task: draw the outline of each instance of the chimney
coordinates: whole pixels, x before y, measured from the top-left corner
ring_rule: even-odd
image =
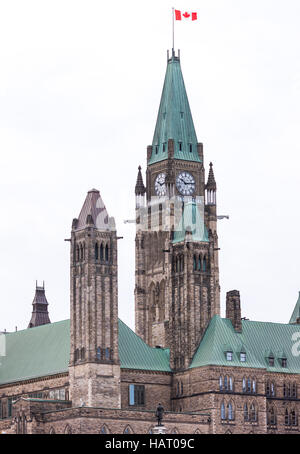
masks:
[[[239,291],[235,290],[233,290],[226,293],[226,318],[230,319],[232,323],[234,329],[238,332],[242,332],[241,314],[240,295]]]

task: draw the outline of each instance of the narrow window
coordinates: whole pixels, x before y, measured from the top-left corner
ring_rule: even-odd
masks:
[[[192,144],[189,144],[189,150],[191,154],[193,150],[193,148]]]
[[[97,261],[99,258],[99,250],[98,243],[96,243],[95,246],[95,260]]]
[[[110,359],[110,351],[108,347],[105,349],[105,359],[108,360]]]
[[[289,413],[287,408],[285,411],[285,425],[289,425]]]
[[[196,255],[194,255],[193,260],[193,267],[194,271],[197,270],[197,259]]]
[[[287,392],[287,387],[285,382],[283,385],[283,393],[284,397],[288,397]]]
[[[155,148],[156,150],[156,154],[158,154],[158,148],[157,144]]]
[[[223,389],[223,380],[221,375],[219,378],[219,388],[221,392]]]
[[[269,396],[270,394],[270,385],[269,381],[267,381],[266,386],[266,395]]]
[[[292,410],[291,413],[291,423],[293,426],[297,426],[297,419],[295,410]]]
[[[267,359],[269,359],[269,365],[270,367],[274,367],[274,358],[275,357],[271,356]]]
[[[100,249],[100,260],[103,261],[104,255],[104,250],[103,245],[101,242]]]
[[[255,393],[256,393],[256,380],[253,380],[252,385],[252,392]]]
[[[204,257],[203,260],[203,269],[204,273],[206,270],[207,260],[206,262],[206,257]]]
[[[242,385],[242,389],[245,394],[246,391],[246,380],[247,379],[243,378]]]
[[[229,420],[233,420],[234,418],[234,416],[233,407],[231,403],[229,403],[228,406],[228,418]]]
[[[275,396],[275,386],[273,382],[271,384],[271,396]]]
[[[282,367],[285,368],[287,367],[287,359],[286,358],[282,358]]]
[[[252,379],[248,378],[247,383],[247,392],[250,393],[251,391],[251,380]]]
[[[252,404],[250,408],[250,420],[254,422],[256,421],[256,409],[254,404]]]
[[[167,144],[163,143],[163,152],[165,152],[166,146],[165,145]]]
[[[105,261],[107,262],[109,259],[109,252],[108,245],[106,245],[105,248]]]
[[[134,394],[134,389],[135,385],[129,385],[129,405],[135,405]]]
[[[228,390],[228,378],[226,375],[224,378],[224,389],[227,390]]]
[[[97,360],[101,360],[101,349],[102,348],[98,347],[97,346],[96,355]]]
[[[199,254],[198,263],[198,270],[201,271],[201,257]]]
[[[182,151],[182,142],[179,142],[179,151]]]
[[[244,405],[244,421],[248,421],[249,419],[248,406],[246,402]]]
[[[229,379],[229,387],[230,391],[233,391],[233,380],[231,376]]]
[[[221,407],[221,419],[224,420],[226,419],[225,407],[224,402],[222,402]]]
[[[8,398],[7,404],[8,412],[8,417],[11,417],[12,415],[12,398]]]

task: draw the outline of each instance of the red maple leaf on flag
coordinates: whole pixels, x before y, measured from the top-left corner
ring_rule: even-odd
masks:
[[[183,17],[187,18],[191,16],[190,15],[188,12],[185,12],[183,15]]]

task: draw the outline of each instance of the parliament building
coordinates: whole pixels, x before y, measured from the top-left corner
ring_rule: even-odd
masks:
[[[180,57],[173,52],[168,58],[165,78],[152,145],[147,147],[147,165],[144,176],[139,166],[135,190],[136,215],[135,264],[135,333],[118,318],[118,238],[114,218],[110,216],[98,190],[94,188],[88,192],[78,217],[73,219],[70,238],[70,319],[51,323],[44,286],[36,286],[31,319],[26,330],[1,333],[2,355],[0,359],[0,433],[15,434],[121,434],[125,433],[152,434],[156,424],[155,411],[160,402],[164,409],[163,425],[167,434],[268,434],[300,433],[300,296],[292,314],[287,314],[288,323],[258,322],[243,318],[239,290],[229,290],[226,295],[226,318],[220,317],[220,289],[218,251],[216,183],[212,163],[205,170],[203,144],[198,142],[181,69]]]

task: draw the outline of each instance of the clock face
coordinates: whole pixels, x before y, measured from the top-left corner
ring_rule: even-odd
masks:
[[[183,195],[191,195],[194,193],[195,189],[195,182],[194,178],[190,173],[186,172],[182,172],[177,175],[176,182],[176,186],[179,192]]]
[[[161,173],[156,177],[155,182],[155,191],[158,196],[162,196],[166,195],[166,186],[165,181],[166,175],[165,173]]]

